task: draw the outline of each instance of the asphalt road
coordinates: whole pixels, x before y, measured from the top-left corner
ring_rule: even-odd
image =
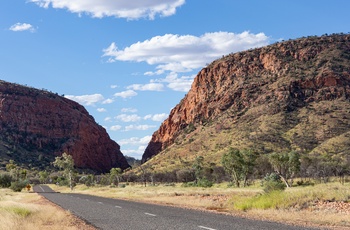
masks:
[[[112,199],[80,194],[71,194],[55,193],[52,189],[45,185],[35,185],[33,190],[49,200],[74,214],[99,229],[110,230],[203,230],[270,230],[274,229],[283,230],[291,230],[312,229],[302,227],[290,226],[272,222],[258,221],[225,215],[186,209],[164,206],[141,203],[122,200]]]

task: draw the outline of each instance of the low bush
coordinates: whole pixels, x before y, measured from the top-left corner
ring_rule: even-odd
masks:
[[[197,185],[197,187],[204,187],[208,188],[206,187],[211,187],[213,186],[213,182],[205,178],[198,180]]]
[[[23,188],[24,189],[28,184],[28,181],[24,180],[18,180],[20,181],[11,182],[11,184],[10,189],[11,189],[15,192],[21,192]]]
[[[213,186],[213,182],[205,178],[198,180],[197,183],[193,181],[194,182],[190,182],[184,183],[183,182],[182,187],[204,187],[206,188],[211,187]]]
[[[276,173],[271,173],[264,178],[263,182],[264,192],[269,193],[273,191],[283,191],[286,187],[286,186],[282,181],[279,175],[275,174]]]
[[[11,185],[12,178],[10,174],[6,174],[6,173],[4,174],[0,174],[0,187],[3,188],[9,188]]]

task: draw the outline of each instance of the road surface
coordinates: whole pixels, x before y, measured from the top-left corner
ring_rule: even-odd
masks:
[[[283,230],[290,230],[313,229],[307,228],[292,226],[271,222],[251,220],[237,217],[193,210],[134,202],[122,200],[105,198],[95,196],[79,194],[71,194],[55,193],[52,189],[45,185],[35,185],[33,190],[49,200],[74,214],[99,229],[108,230],[204,230],[270,230],[274,229]]]

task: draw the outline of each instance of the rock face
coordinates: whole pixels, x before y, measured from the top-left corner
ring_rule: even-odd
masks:
[[[99,125],[95,122],[93,117],[89,115],[85,108],[77,103],[65,98],[49,92],[6,82],[0,80],[0,138],[1,142],[8,150],[13,155],[22,154],[22,159],[16,160],[26,162],[26,156],[20,151],[24,151],[31,155],[41,156],[39,160],[44,158],[61,155],[64,152],[72,155],[76,166],[80,168],[91,169],[98,172],[107,172],[113,167],[119,167],[126,170],[129,166],[120,150],[120,146],[110,138],[104,128]],[[34,160],[32,164],[37,165]]]
[[[314,106],[323,101],[330,101],[341,100],[348,105],[350,92],[350,35],[337,34],[329,36],[303,38],[275,44],[261,48],[228,55],[212,63],[198,73],[189,92],[171,112],[169,116],[154,134],[142,157],[143,163],[172,144],[179,135],[187,128],[192,125],[200,125],[209,121],[214,121],[225,115],[231,122],[244,124],[248,127],[263,116],[268,117],[282,112],[287,121],[292,114],[296,118],[293,122],[285,121],[285,125],[290,129],[298,125],[298,115],[292,112],[300,112],[303,107]],[[309,151],[316,147],[318,141],[315,134],[312,138],[316,143],[305,146],[298,145],[295,141],[288,139],[289,145]],[[347,122],[342,132],[349,131]],[[253,131],[247,139],[253,139]],[[250,123],[246,122],[249,114]]]

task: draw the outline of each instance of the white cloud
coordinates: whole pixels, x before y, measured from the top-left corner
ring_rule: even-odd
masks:
[[[163,91],[164,87],[164,85],[159,83],[149,83],[147,84],[143,84],[145,85],[139,84],[134,84],[127,87],[127,89],[129,89],[141,91]]]
[[[170,16],[176,14],[176,9],[185,3],[185,0],[145,0],[139,1],[131,0],[133,1],[123,0],[54,0],[28,0],[34,3],[43,8],[48,8],[51,4],[51,8],[66,9],[73,13],[77,13],[80,14],[85,13],[94,17],[99,18],[111,16],[119,18],[136,19],[141,18],[145,18],[154,19],[157,15],[164,16]]]
[[[115,126],[111,126],[110,129],[112,131],[117,131],[121,129],[122,127],[119,125],[113,125]]]
[[[133,108],[123,108],[122,107],[121,112],[125,113],[126,112],[134,113],[138,111],[137,109]]]
[[[142,138],[137,137],[133,137],[128,139],[124,139],[117,141],[119,145],[147,145],[150,141],[152,137],[153,136],[146,136]]]
[[[140,146],[136,149],[130,149],[122,150],[122,153],[125,155],[130,155],[135,154],[142,155],[144,152],[147,146],[146,145],[144,146]]]
[[[137,94],[138,93],[133,90],[126,90],[128,91],[124,91],[117,93],[114,94],[115,97],[130,98],[137,95]]]
[[[144,131],[147,130],[157,127],[153,125],[130,125],[125,127],[125,131],[138,130]]]
[[[147,72],[146,75],[161,74],[166,71],[173,72],[189,72],[195,69],[202,68],[207,64],[220,57],[229,53],[267,45],[269,41],[268,37],[262,33],[254,34],[247,31],[238,34],[227,32],[219,32],[207,33],[201,36],[185,35],[166,34],[162,36],[157,36],[145,41],[135,43],[123,49],[119,49],[114,42],[107,48],[103,50],[103,56],[108,57],[111,62],[116,61],[128,61],[145,62],[151,65],[156,65],[156,72]]]
[[[129,114],[121,114],[115,117],[118,120],[120,120],[124,122],[133,122],[140,121],[141,119],[141,117],[135,114],[127,115]]]
[[[155,115],[150,114],[145,116],[144,119],[145,120],[152,119],[150,120],[155,121],[160,122],[165,120],[168,116],[168,114],[164,113],[160,113],[162,114],[153,114]]]
[[[102,104],[110,104],[114,102],[114,100],[112,99],[107,99],[103,101]]]
[[[108,122],[112,120],[112,118],[111,117],[107,117],[103,120],[107,122]]]
[[[98,108],[97,111],[100,112],[106,112],[108,111],[104,108]]]
[[[113,89],[118,87],[118,85],[111,85],[110,87]]]
[[[71,100],[73,100],[83,105],[87,105],[87,106],[91,105],[95,105],[93,104],[100,102],[104,100],[104,97],[100,94],[93,94],[91,95],[80,95],[82,96],[66,95],[65,97]]]
[[[146,136],[142,138],[137,137],[133,137],[128,139],[124,139],[117,141],[117,143],[125,148],[127,147],[124,147],[130,145],[133,146],[137,146],[137,148],[135,149],[122,149],[123,154],[127,155],[128,154],[143,154],[146,148],[152,137],[153,136]]]
[[[167,78],[159,79],[153,79],[152,82],[161,82],[168,83],[167,86],[169,88],[175,91],[188,92],[190,89],[193,82],[193,80],[195,77],[195,75],[190,76],[186,76],[178,77],[178,74],[176,73],[170,73],[170,74],[165,77]]]
[[[35,28],[30,24],[26,23],[17,23],[13,25],[8,29],[15,32],[26,31],[35,32]]]

